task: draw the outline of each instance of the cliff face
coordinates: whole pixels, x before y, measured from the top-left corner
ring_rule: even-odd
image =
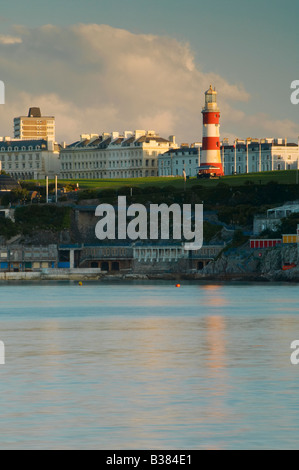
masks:
[[[269,252],[266,255],[261,264],[262,273],[266,275],[269,280],[278,281],[299,281],[299,257],[298,250],[297,246],[293,245],[287,245],[267,251]],[[282,266],[286,263],[294,263],[297,267],[286,271],[282,270]]]
[[[297,246],[293,245],[284,245],[286,246],[277,247],[265,250],[250,250],[244,247],[226,252],[221,255],[219,259],[211,262],[202,270],[202,276],[213,276],[217,277],[234,275],[244,277],[251,275],[266,280],[282,280],[299,281],[299,258]],[[286,271],[282,270],[282,266],[286,263],[295,263],[297,267]]]

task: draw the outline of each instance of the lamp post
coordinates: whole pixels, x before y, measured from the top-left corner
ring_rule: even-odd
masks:
[[[55,201],[57,205],[58,199],[58,192],[57,175],[55,177]]]
[[[46,180],[46,204],[48,204],[48,199],[49,189],[48,185],[49,187],[49,180],[47,175]]]

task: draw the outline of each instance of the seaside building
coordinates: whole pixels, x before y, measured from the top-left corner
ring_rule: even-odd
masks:
[[[161,244],[148,243],[144,244],[139,242],[132,245],[125,244],[97,245],[87,245],[83,244],[71,245],[61,245],[59,248],[59,259],[58,268],[101,269],[102,272],[129,274],[140,274],[182,272],[197,271],[201,271],[210,261],[214,260],[219,253],[224,247],[224,245],[205,245],[199,250],[191,253],[186,251],[181,243]]]
[[[182,144],[180,148],[175,149],[173,148],[164,153],[159,155],[158,160],[158,176],[182,176],[184,169],[187,177],[195,177],[197,174],[199,165],[200,157],[200,151],[201,143],[195,143],[190,145],[190,148],[188,144]]]
[[[158,156],[172,148],[177,148],[174,135],[166,139],[161,137],[154,131],[137,130],[133,132],[125,131],[122,135],[118,132],[104,133],[101,135],[95,134],[87,135],[83,134],[79,141],[67,146],[61,150],[61,177],[64,179],[97,179],[151,177],[158,176]]]
[[[8,137],[0,138],[0,156],[1,166],[4,171],[17,180],[42,179],[46,176],[53,178],[60,173],[60,162],[59,158],[60,152],[60,146],[56,143],[52,141],[42,139],[38,140],[26,140],[12,139]]]
[[[288,143],[286,139],[276,139],[272,138],[258,139],[249,138],[245,140],[236,139],[233,144],[229,144],[228,140],[223,140],[221,148],[221,159],[225,175],[252,173],[262,172],[266,171],[299,169],[299,147],[298,143]]]
[[[42,116],[40,108],[34,107],[30,108],[27,116],[21,116],[14,119],[14,139],[33,140],[47,139],[55,142],[55,116]]]
[[[14,272],[37,271],[47,268],[51,268],[53,269],[57,267],[58,259],[58,251],[56,245],[40,246],[4,245],[6,246],[0,246],[0,272]]]

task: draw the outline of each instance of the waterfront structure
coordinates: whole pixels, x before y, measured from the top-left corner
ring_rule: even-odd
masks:
[[[201,143],[195,143],[190,146],[186,144],[182,144],[180,148],[171,148],[166,152],[159,155],[158,160],[158,176],[182,176],[184,171],[185,171],[187,177],[195,177],[197,174],[199,165],[200,157],[200,151]]]
[[[99,269],[104,272],[123,272],[121,273],[131,272],[133,256],[133,249],[129,244],[119,245],[93,245],[78,244],[74,245],[61,245],[59,248],[59,260],[58,267],[62,268]]]
[[[96,269],[103,273],[122,274],[140,274],[184,272],[194,272],[201,271],[206,265],[217,257],[225,245],[205,245],[199,250],[195,252],[187,252],[182,244],[154,244],[148,243],[118,244],[92,245],[87,244],[51,245],[43,247],[24,247],[20,246],[0,247],[0,258],[2,262],[0,266],[2,271],[38,271],[44,269],[72,270],[81,269],[85,270]]]
[[[298,143],[288,143],[286,139],[273,138],[257,139],[249,138],[245,140],[236,139],[233,144],[230,144],[227,139],[224,139],[221,146],[221,159],[225,175],[253,173],[268,171],[290,170],[294,169],[298,170],[299,166],[299,147]]]
[[[21,116],[14,119],[14,139],[33,140],[47,139],[55,142],[55,116],[42,116],[40,108],[34,107],[30,108],[27,116]]]
[[[158,176],[158,155],[168,151],[169,149],[178,147],[173,136],[168,139],[162,138],[153,131],[136,130],[135,132],[125,131],[122,135],[118,132],[104,133],[102,135],[94,134],[83,134],[79,141],[67,146],[61,150],[61,177],[64,179],[97,179],[151,177]]]
[[[205,105],[202,110],[203,118],[203,131],[201,155],[199,173],[220,176],[224,175],[221,159],[220,146],[220,126],[219,122],[220,118],[220,111],[217,102],[217,93],[215,89],[213,89],[211,84],[210,89],[205,92]]]
[[[257,249],[272,248],[278,245],[281,245],[282,243],[282,239],[250,239],[250,248],[253,249]]]
[[[296,234],[285,234],[282,236],[282,240],[283,244],[293,244],[298,243],[298,235]]]
[[[3,138],[0,138],[0,158],[2,169],[11,176],[18,180],[39,179],[43,179],[47,176],[52,179],[60,173],[60,162],[59,158],[60,154],[60,146],[56,143],[52,141],[42,139],[38,140],[22,140],[7,137]]]
[[[46,268],[56,268],[58,260],[58,250],[56,245],[40,246],[4,245],[6,246],[0,246],[0,271],[9,272],[39,271]]]
[[[200,271],[208,264],[216,258],[223,249],[225,245],[203,245],[200,250],[192,251],[187,251],[184,249],[184,245],[180,244],[158,245],[160,244],[137,244],[133,247],[134,271],[136,273],[155,273],[188,272],[196,272]]]

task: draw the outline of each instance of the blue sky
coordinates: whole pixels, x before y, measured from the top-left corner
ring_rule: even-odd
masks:
[[[159,63],[152,57],[155,63],[150,73],[161,74],[161,83],[152,88],[149,80],[148,93],[153,94],[152,101],[160,99],[160,95],[169,93],[169,100],[163,100],[163,109],[154,103],[151,111],[138,113],[134,102],[127,120],[129,125],[139,129],[144,124],[160,125],[160,132],[177,133],[179,140],[194,141],[201,138],[200,111],[203,90],[209,85],[208,80],[215,78],[220,102],[223,106],[222,124],[222,136],[257,137],[286,136],[294,141],[299,133],[299,107],[290,103],[290,83],[299,78],[298,63],[298,28],[299,4],[293,0],[252,1],[218,0],[207,2],[192,0],[88,0],[84,1],[70,0],[45,2],[40,0],[2,0],[0,26],[2,36],[20,38],[21,43],[0,45],[0,65],[7,90],[7,100],[12,99],[0,111],[0,136],[11,129],[11,121],[7,128],[4,121],[5,108],[12,113],[22,114],[27,110],[17,108],[13,100],[18,86],[23,95],[18,101],[24,107],[35,97],[41,101],[44,107],[51,103],[49,96],[54,93],[57,100],[64,101],[64,77],[58,73],[53,84],[39,74],[39,82],[44,82],[44,89],[34,86],[34,58],[43,70],[47,68],[41,57],[56,66],[53,55],[66,58],[65,77],[73,68],[71,44],[83,54],[97,35],[110,47],[111,31],[117,38],[117,29],[124,30],[134,35],[134,44],[127,36],[128,47],[135,48],[141,58],[142,38],[153,36],[159,38],[154,47],[163,50],[159,56],[161,67],[168,61],[166,37],[174,55],[177,48],[188,45],[189,55],[194,63],[195,71],[191,88],[194,95],[194,108],[187,119],[188,109],[186,105],[179,120],[180,103],[193,103],[190,94],[184,98],[183,91],[190,81],[173,59],[166,69],[159,71]],[[86,107],[85,119],[77,126],[66,120],[67,109],[74,117],[80,114],[70,107],[71,95],[58,114],[57,136],[69,140],[78,136],[71,133],[102,131],[91,122],[95,117],[96,109],[91,114],[92,101],[87,92],[80,89],[80,83],[88,87],[90,77],[90,95],[95,93],[94,69],[96,57],[85,63],[86,75],[71,86],[74,97],[84,96]],[[121,94],[121,83],[114,81],[114,92],[122,106],[104,96],[105,110],[111,105],[118,118],[114,120],[112,114],[107,119],[108,131],[112,125],[122,126],[121,130],[127,128],[126,113],[134,99],[133,94]],[[78,23],[104,25],[112,27],[108,35],[98,31],[92,37],[92,32],[81,34],[77,45],[71,29]],[[53,36],[49,35],[48,50],[45,33],[39,29],[46,24],[56,25],[62,48],[53,45]],[[26,47],[31,49],[31,58],[24,78],[16,65],[20,57],[30,57]],[[103,60],[103,49],[98,55],[98,62],[102,62],[102,72],[110,82],[109,72],[115,74],[109,62]],[[149,101],[140,102],[139,89],[144,97],[144,90],[137,79],[134,83],[136,98],[143,107],[149,105]],[[170,97],[171,83],[167,84],[167,76],[175,74],[177,68],[179,77]],[[105,126],[102,109],[98,126]],[[119,47],[116,43],[113,52],[116,61]],[[42,35],[43,50],[37,46]],[[175,107],[170,104],[179,96]],[[153,52],[146,49],[145,53],[150,56]],[[235,98],[232,87],[237,87]],[[48,115],[52,110],[42,109]],[[195,90],[198,79],[198,96]],[[170,119],[171,114],[176,115],[176,119]],[[112,89],[107,94],[113,96]],[[30,36],[31,42],[24,39]],[[125,80],[131,80],[127,74]],[[23,61],[22,68],[27,68]]]

